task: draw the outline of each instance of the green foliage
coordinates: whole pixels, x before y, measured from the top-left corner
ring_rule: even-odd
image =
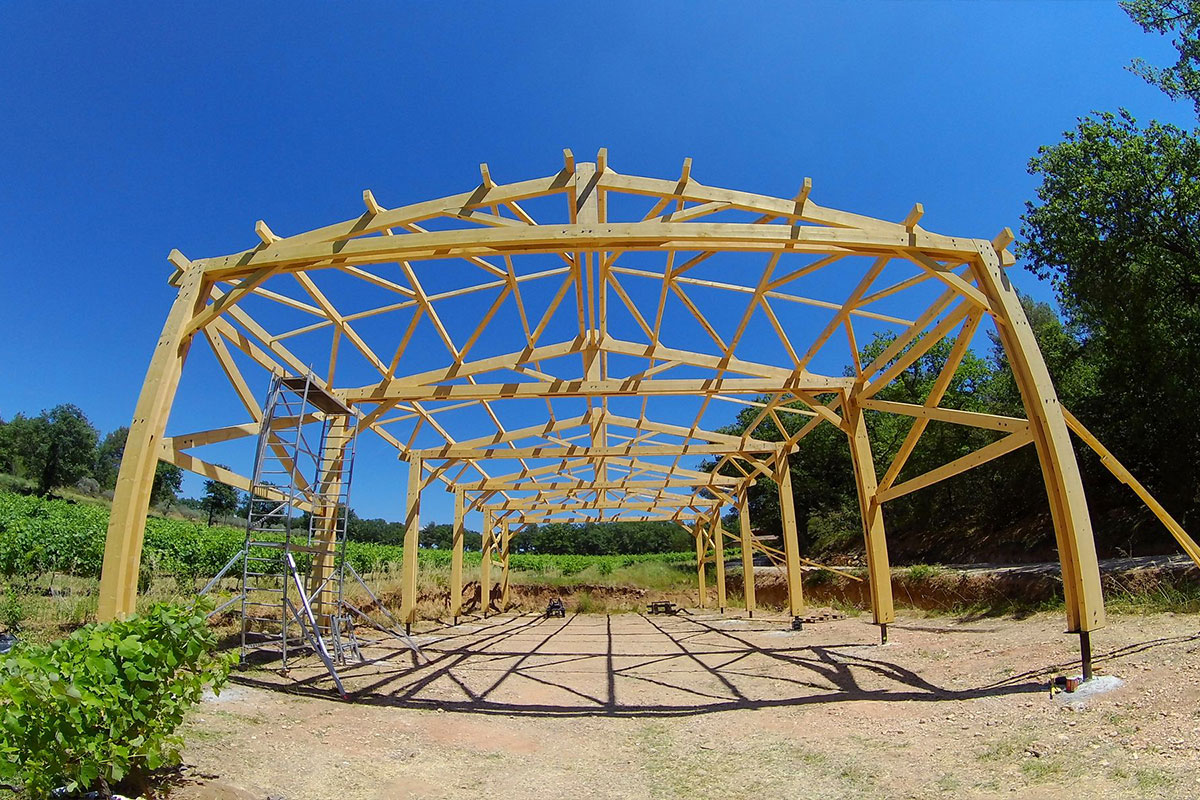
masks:
[[[0,469],[15,475],[36,481],[40,492],[44,494],[59,486],[69,486],[91,474],[98,433],[78,407],[68,404],[61,404],[33,418],[18,415],[10,422],[0,427]]]
[[[1035,203],[1026,204],[1021,252],[1034,274],[1051,280],[1072,325],[1082,334],[1084,356],[1096,382],[1089,409],[1075,411],[1172,512],[1183,512],[1185,525],[1200,513],[1200,500],[1194,490],[1200,480],[1200,424],[1193,410],[1196,387],[1200,382],[1200,140],[1195,133],[1156,122],[1141,127],[1127,112],[1086,117],[1056,145],[1042,148],[1029,169],[1042,180]]]
[[[810,543],[810,549],[813,554],[838,553],[855,549],[863,535],[858,517],[849,506],[847,498],[847,505],[822,510],[812,513],[807,519],[807,537]]]
[[[201,508],[208,512],[208,525],[212,525],[214,517],[228,515],[237,511],[240,501],[240,493],[236,488],[215,480],[207,480],[204,484],[204,494],[201,500]]]
[[[44,646],[19,646],[0,662],[0,779],[20,783],[31,798],[47,797],[59,785],[71,792],[113,785],[125,780],[135,784],[149,771],[178,762],[181,739],[173,734],[189,708],[199,701],[206,685],[218,690],[228,675],[230,661],[209,656],[215,638],[205,621],[203,607],[187,609],[160,603],[145,614],[122,621],[84,626],[66,638]]]
[[[962,530],[980,525],[998,527],[1045,508],[1045,493],[1039,488],[1040,474],[1033,452],[1020,452],[889,503],[887,515],[890,545],[899,558],[970,557]],[[863,539],[856,489],[845,434],[831,425],[821,425],[804,437],[789,462],[802,549],[821,555],[861,551]],[[1001,348],[997,348],[990,359],[968,350],[959,363],[939,404],[943,407],[979,412],[1023,415],[1020,396]],[[897,478],[898,483],[938,467],[985,446],[996,438],[995,432],[934,421],[928,425]],[[878,399],[913,404],[924,404],[951,356],[953,336],[936,343],[878,392]],[[878,475],[884,476],[908,435],[914,420],[906,416],[869,412],[865,415]],[[749,491],[750,512],[763,534],[779,534],[778,486],[761,478]],[[1053,339],[1051,348],[1066,351],[1078,346],[1049,307],[1024,300],[1036,337]],[[860,360],[867,364],[881,355],[894,341],[893,335],[878,335],[861,349]],[[741,436],[758,416],[757,408],[746,408],[724,432]],[[783,438],[769,417],[750,434],[771,441]],[[791,414],[779,416],[789,434],[797,432],[810,418]],[[901,349],[894,358],[903,358],[916,343]],[[1053,360],[1052,374],[1068,359]],[[1043,545],[1048,549],[1054,542],[1045,534]]]
[[[39,489],[45,494],[55,487],[71,485],[91,472],[98,433],[78,407],[68,404],[62,404],[41,415],[46,427],[45,448],[40,472]]]
[[[640,554],[680,552],[694,547],[694,540],[690,534],[674,523],[654,521],[598,523],[567,523],[557,522],[531,526],[513,537],[512,546],[515,552],[597,555]]]
[[[29,578],[53,571],[88,577],[99,576],[109,515],[107,508],[0,492],[0,576]],[[187,578],[212,576],[243,546],[245,530],[221,526],[209,527],[189,521],[152,517],[147,520],[142,559],[149,579],[155,572]],[[512,553],[510,564],[514,570],[572,575],[593,567],[610,571],[641,562],[684,563],[694,558],[693,552],[614,555]],[[346,559],[360,573],[380,571],[403,560],[403,548],[399,546],[350,540],[346,547]],[[422,565],[448,567],[452,557],[451,550],[420,548],[417,558]],[[478,551],[465,553],[466,564],[478,564],[482,555]],[[278,557],[278,550],[265,551],[258,555]]]
[[[129,431],[128,427],[122,426],[107,434],[97,447],[93,475],[104,490],[113,490],[117,480],[120,465]]]
[[[41,417],[29,417],[18,413],[12,420],[0,426],[0,471],[21,478],[36,481],[40,474],[40,466],[44,458],[48,434],[45,422]]]
[[[1200,116],[1200,0],[1126,0],[1120,4],[1129,15],[1145,32],[1176,36],[1172,41],[1179,58],[1173,66],[1163,68],[1150,65],[1142,59],[1135,59],[1130,67],[1133,72],[1159,88],[1174,99],[1190,99],[1194,104],[1197,116]]]
[[[0,625],[3,625],[7,632],[12,633],[19,631],[25,616],[25,612],[15,585],[10,583],[6,588],[3,598],[0,598]]]
[[[182,486],[183,470],[176,466],[163,461],[158,461],[151,489],[150,503],[154,505],[169,505],[177,499],[177,495]]]
[[[939,565],[921,564],[916,564],[909,566],[906,572],[906,577],[911,581],[918,582],[927,581],[944,573],[945,569]]]
[[[445,550],[450,550],[453,546],[453,525],[442,523],[429,522],[419,532],[419,546],[423,548],[433,548]],[[464,551],[480,551],[482,546],[482,537],[479,532],[465,529],[463,536]],[[387,523],[391,525],[395,525],[402,528],[401,523]],[[402,534],[396,543],[402,542]],[[515,542],[512,549],[517,550]]]

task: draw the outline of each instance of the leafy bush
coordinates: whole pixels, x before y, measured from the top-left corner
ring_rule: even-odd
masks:
[[[812,553],[840,553],[854,550],[862,546],[862,529],[856,513],[843,508],[817,510],[808,517],[807,531]]]
[[[25,617],[25,612],[20,600],[16,587],[10,584],[6,589],[3,597],[0,601],[0,624],[11,634],[18,632]]]
[[[228,675],[230,660],[208,655],[216,640],[204,619],[204,606],[188,608],[159,603],[144,614],[122,621],[84,626],[67,638],[43,646],[20,646],[0,661],[0,780],[19,783],[31,798],[47,797],[59,785],[73,791],[124,783],[139,788],[148,771],[179,762],[180,737],[173,734],[189,708],[199,701],[206,684],[218,691]]]
[[[918,582],[930,580],[945,572],[945,569],[939,565],[921,564],[915,564],[908,567],[907,572],[907,578],[912,581]]]

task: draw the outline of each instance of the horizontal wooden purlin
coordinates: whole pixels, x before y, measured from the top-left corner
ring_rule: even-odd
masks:
[[[611,426],[626,427],[631,429],[649,431],[682,437],[686,439],[703,439],[713,443],[733,445],[734,451],[746,448],[769,448],[777,443],[755,439],[748,436],[742,437],[711,431],[696,427],[691,428],[643,419],[625,417],[606,412],[602,421]]]
[[[779,444],[769,448],[749,446],[739,449],[730,445],[718,444],[694,444],[690,445],[641,445],[594,447],[587,445],[564,447],[551,445],[513,448],[499,447],[474,448],[449,445],[413,451],[427,460],[446,459],[589,458],[605,459],[624,457],[715,455],[774,452],[779,449]]]
[[[285,238],[279,242],[332,241],[381,232],[387,229],[441,215],[451,208],[468,209],[512,202],[564,191],[574,174],[564,170],[550,176],[490,187],[481,186],[471,191],[389,209],[380,209],[377,214],[369,211],[360,217]]]
[[[480,508],[481,511],[489,511],[498,515],[519,516],[526,518],[564,514],[616,512],[655,512],[667,514],[693,513],[707,516],[719,510],[719,506],[697,500],[696,503],[676,506],[647,504],[625,505],[615,504],[554,507],[549,505],[532,508],[507,508],[500,506],[487,505]]]
[[[254,274],[265,268],[295,269],[343,264],[369,264],[405,260],[435,259],[522,253],[574,252],[584,250],[674,250],[838,252],[849,249],[862,254],[918,251],[961,258],[978,252],[975,240],[947,237],[918,231],[845,229],[811,226],[715,223],[673,223],[637,222],[629,223],[551,225],[435,231],[389,236],[373,236],[334,242],[279,243],[233,255],[195,260],[191,267],[203,269],[209,279],[218,280]]]
[[[621,493],[618,502],[656,502],[660,500],[666,501],[667,505],[675,507],[702,499],[709,502],[710,498],[700,498],[699,494],[658,490],[633,490]],[[507,497],[502,502],[507,508],[534,508],[544,505],[549,501],[545,498],[535,493],[533,496]],[[603,492],[589,500],[572,496],[562,497],[553,501],[557,504],[598,502],[611,497],[618,492]],[[474,508],[481,508],[495,493],[480,493],[472,502]]]
[[[247,477],[232,471],[224,467],[207,462],[169,446],[169,442],[164,440],[160,442],[160,459],[191,472],[247,492],[251,491],[251,480]],[[289,500],[287,495],[273,488],[260,486],[258,492],[261,497],[282,502]],[[314,512],[314,506],[308,501],[293,499],[292,503],[296,508],[310,513]]]
[[[682,510],[678,512],[655,512],[647,511],[625,512],[609,512],[579,513],[556,517],[530,516],[520,513],[496,518],[513,525],[521,524],[554,523],[586,523],[653,522],[658,521],[671,522],[676,521],[690,523],[706,521],[703,517],[690,510]]]
[[[506,521],[515,524],[543,521],[551,521],[557,523],[620,522],[676,521],[693,523],[699,521],[706,521],[706,518],[689,510],[681,510],[674,513],[645,511],[631,512],[612,512],[606,515],[602,511],[594,514],[577,513],[563,517],[551,519],[540,517],[529,518],[520,513],[514,518],[510,517]]]
[[[530,363],[581,354],[593,346],[600,351],[659,361],[675,361],[681,364],[748,376],[783,381],[794,378],[794,369],[772,365],[670,348],[657,344],[636,343],[615,338],[606,334],[591,332],[588,336],[580,335],[570,340],[534,347],[473,361],[468,361],[396,378],[384,384],[377,383],[345,390],[347,394],[360,395],[388,386],[430,385],[458,378],[463,378],[522,367]]]
[[[918,405],[899,402],[872,399],[859,400],[860,405],[866,409],[980,428],[1010,432],[1028,431],[1030,422],[1026,419],[946,408]]]
[[[587,397],[738,394],[762,395],[783,392],[827,392],[849,388],[853,379],[806,376],[792,381],[779,381],[771,379],[730,379],[568,380],[489,384],[466,384],[415,386],[390,386],[359,395],[348,392],[343,395],[348,404],[397,400],[402,401],[446,401],[472,398],[485,399],[526,399]]]
[[[518,512],[534,514],[554,514],[562,512],[604,510],[647,510],[693,508],[710,512],[721,505],[698,497],[688,502],[634,503],[628,503],[621,501],[610,501],[550,506],[543,504],[531,507],[513,506],[506,504],[490,504],[483,507],[484,511],[491,510],[497,512]]]
[[[162,440],[164,445],[183,450],[210,444],[233,440],[259,434],[262,425],[258,422],[249,422],[237,425],[167,437]],[[298,418],[292,415],[291,417],[278,417],[272,421],[272,430],[295,426]],[[304,424],[322,421],[324,417],[309,413],[304,420]]]
[[[665,346],[658,342],[651,344],[633,342],[619,339],[605,333],[600,336],[598,346],[600,351],[659,361],[673,361],[692,366],[717,370],[725,372],[781,380],[793,378],[794,369],[756,362],[749,362],[733,357],[725,358],[710,354],[698,353]]]
[[[652,489],[690,487],[701,488],[707,485],[722,486],[741,485],[743,479],[714,475],[705,480],[684,478],[664,478],[647,480],[599,481],[561,481],[554,483],[531,481],[519,481],[515,482],[491,479],[471,482],[456,483],[454,488],[469,491],[522,491],[539,492],[545,494],[570,494],[587,491],[598,491],[628,489]]]
[[[720,507],[721,503],[715,500],[701,497],[696,495],[648,500],[633,499],[609,500],[579,500],[571,502],[556,501],[553,508],[546,508],[548,502],[534,498],[529,499],[519,498],[482,506],[483,511],[489,509],[500,511],[526,510],[530,511],[545,510],[617,509],[621,508],[645,510],[659,508],[685,508],[693,506],[704,508],[713,508]]]
[[[533,347],[527,347],[521,350],[478,360],[452,364],[441,368],[396,378],[389,385],[427,385],[457,378],[463,378],[512,368],[530,363],[548,360],[584,352],[587,346],[587,339],[582,336],[577,336],[571,340]],[[360,394],[371,390],[381,384],[373,384],[356,389],[345,390],[351,394]]]
[[[868,229],[903,230],[903,226],[896,223],[833,209],[820,207],[806,197],[802,199],[786,199],[704,185],[690,178],[680,181],[622,174],[606,169],[598,178],[598,187],[605,190],[675,199],[683,201],[720,204],[743,211],[762,213],[773,217],[794,218],[837,227]],[[685,213],[695,209],[683,209]]]

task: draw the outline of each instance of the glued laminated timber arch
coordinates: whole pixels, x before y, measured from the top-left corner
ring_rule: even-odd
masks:
[[[374,433],[408,461],[403,615],[415,619],[416,548],[421,491],[436,482],[455,494],[457,548],[466,512],[483,511],[487,536],[505,549],[509,530],[535,520],[667,519],[695,533],[702,575],[707,547],[721,548],[720,509],[735,505],[748,532],[745,490],[759,478],[780,485],[785,548],[773,551],[789,572],[793,614],[802,602],[787,456],[817,426],[834,425],[848,437],[862,514],[875,623],[886,626],[893,616],[883,509],[886,502],[1031,443],[1036,448],[1049,498],[1061,561],[1069,629],[1083,634],[1104,625],[1104,609],[1090,520],[1063,410],[1005,269],[1013,263],[1008,230],[992,240],[945,236],[922,229],[919,204],[901,221],[880,220],[823,207],[813,200],[807,179],[796,197],[780,198],[706,186],[693,178],[689,159],[675,180],[619,174],[601,150],[595,162],[578,162],[565,150],[564,167],[545,177],[499,185],[483,164],[478,185],[460,194],[389,209],[364,191],[364,212],[346,221],[286,237],[259,221],[255,246],[230,255],[192,260],[173,250],[171,284],[178,289],[139,397],[120,473],[104,559],[99,616],[107,620],[133,611],[144,523],[155,465],[159,458],[246,489],[248,479],[191,452],[255,435],[262,413],[245,372],[315,373],[317,382],[353,409],[359,431]],[[982,324],[994,326],[1014,368],[1027,413],[1023,420],[940,407],[951,376]],[[199,337],[211,351],[210,372],[229,381],[237,414],[226,427],[164,436],[189,346]],[[995,442],[931,472],[902,479],[904,465],[928,425],[949,423],[993,430]],[[923,405],[878,400],[879,391],[942,339],[954,342],[946,366]],[[914,420],[897,457],[882,476],[876,473],[866,413],[898,414]],[[732,408],[756,408],[748,434],[737,436],[717,431]],[[892,343],[872,363],[861,363],[859,345],[873,333],[892,333]],[[749,434],[774,427],[779,435],[760,441]],[[456,548],[456,580],[461,586],[461,550]]]

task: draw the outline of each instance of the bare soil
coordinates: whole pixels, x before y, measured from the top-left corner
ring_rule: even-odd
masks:
[[[328,680],[308,662],[284,678],[268,670],[245,671],[218,697],[206,701],[186,722],[185,779],[172,795],[178,800],[414,798],[501,797],[577,798],[769,797],[966,798],[1193,797],[1200,795],[1200,625],[1194,615],[1117,616],[1093,636],[1099,680],[1090,685],[1105,692],[1050,695],[1049,681],[1077,670],[1077,638],[1063,633],[1061,615],[966,620],[908,615],[890,627],[890,643],[882,647],[866,616],[810,624],[795,633],[781,616],[744,617],[730,613],[667,616],[577,614],[558,619],[512,614],[419,633],[428,661],[415,666],[410,651],[391,643],[366,649],[372,662],[343,671],[354,702],[335,699]]]

